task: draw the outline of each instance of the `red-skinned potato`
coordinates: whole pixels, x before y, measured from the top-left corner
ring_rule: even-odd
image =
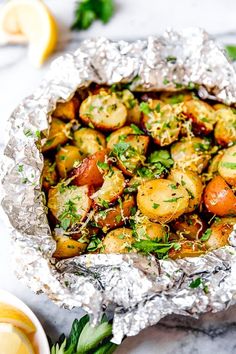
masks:
[[[217,220],[211,225],[210,230],[210,235],[209,239],[205,243],[207,248],[210,250],[218,249],[219,248],[228,245],[228,240],[229,236],[233,230],[233,227],[236,223],[236,218],[223,218],[219,220]]]
[[[236,215],[236,197],[232,190],[229,186],[221,176],[215,176],[207,185],[204,192],[204,202],[206,207],[208,211],[214,214],[219,216]]]
[[[183,215],[178,219],[172,222],[172,227],[176,232],[179,235],[185,237],[190,240],[199,240],[199,239],[202,235],[206,229],[206,223],[201,219],[199,215],[195,214],[190,214],[186,215],[187,214]]]
[[[193,241],[182,241],[177,243],[180,245],[180,248],[176,250],[177,249],[172,248],[169,252],[168,256],[173,259],[180,259],[186,257],[198,257],[202,255],[206,252],[206,248],[205,245],[199,242]]]

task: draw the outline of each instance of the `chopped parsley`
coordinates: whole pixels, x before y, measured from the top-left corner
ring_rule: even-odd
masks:
[[[163,201],[165,202],[174,203],[178,201],[178,200],[183,198],[181,195],[180,197],[176,197],[166,200]]]
[[[135,242],[132,246],[135,248],[139,251],[147,255],[151,253],[156,255],[158,259],[168,258],[168,253],[172,248],[177,249],[179,249],[180,245],[174,242],[164,242],[164,243],[160,240],[152,241],[154,240],[142,240]]]
[[[97,166],[103,170],[108,170],[109,168],[109,164],[104,162],[98,161],[97,164]]]
[[[194,289],[199,287],[202,283],[202,279],[200,277],[198,278],[197,278],[190,283],[189,286],[190,288]]]
[[[221,166],[227,168],[232,169],[236,169],[236,163],[232,162],[221,162]]]
[[[93,236],[90,241],[89,245],[88,245],[87,249],[89,252],[93,252],[97,250],[98,249],[102,248],[102,242],[100,238],[96,236]]]
[[[203,242],[207,241],[210,237],[212,233],[212,231],[209,227],[203,234],[201,238],[200,237],[200,241],[204,241]]]
[[[139,107],[141,112],[142,112],[147,115],[152,111],[147,102],[141,102]]]
[[[174,162],[171,158],[169,152],[166,150],[160,150],[158,151],[154,151],[149,157],[149,162],[154,164],[157,163],[161,163],[164,167],[169,168],[170,168],[173,166]]]
[[[60,214],[58,218],[60,222],[60,226],[65,230],[67,230],[70,226],[72,224],[80,221],[81,217],[77,212],[77,208],[75,202],[71,200],[68,200],[64,205],[64,211]]]
[[[131,124],[131,128],[132,128],[135,134],[139,135],[143,135],[145,133],[140,129],[139,128],[139,127],[134,124]]]
[[[168,56],[166,59],[166,61],[174,64],[175,62],[176,64],[177,58],[176,57],[172,56]]]
[[[154,209],[156,209],[161,205],[157,203],[153,203],[152,208]]]

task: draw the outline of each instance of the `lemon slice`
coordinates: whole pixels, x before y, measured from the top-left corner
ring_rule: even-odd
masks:
[[[13,325],[21,329],[26,333],[28,334],[33,333],[37,330],[35,326],[29,318],[21,311],[10,305],[2,303],[0,303],[0,322],[3,323],[8,323]]]
[[[34,351],[32,346],[29,340],[25,334],[22,331],[10,324],[1,323],[0,326],[0,353],[3,354],[34,354]]]
[[[52,15],[49,10],[43,2],[39,0],[9,0],[5,5],[0,8],[0,43],[20,43],[29,42],[29,58],[31,63],[39,68],[55,48],[57,40],[57,25]]]

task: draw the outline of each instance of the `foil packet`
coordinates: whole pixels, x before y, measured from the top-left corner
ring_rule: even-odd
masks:
[[[151,37],[146,40],[138,40],[131,43],[122,41],[114,42],[104,38],[85,40],[73,54],[66,54],[54,61],[44,81],[36,92],[22,101],[9,118],[9,139],[5,149],[2,167],[3,172],[2,183],[4,194],[2,201],[2,206],[10,221],[16,274],[35,292],[44,292],[55,303],[66,308],[81,307],[93,316],[93,324],[97,322],[105,310],[113,313],[113,342],[120,343],[123,337],[135,335],[144,328],[154,324],[167,315],[176,314],[195,316],[208,311],[216,312],[225,309],[236,301],[236,227],[230,237],[230,245],[200,257],[158,261],[153,257],[145,257],[139,254],[112,255],[100,254],[88,254],[69,259],[57,261],[51,257],[56,247],[48,223],[44,201],[44,195],[41,191],[40,177],[43,166],[43,157],[37,146],[40,131],[47,129],[50,121],[50,114],[55,108],[57,102],[69,100],[78,88],[85,88],[92,82],[111,85],[118,82],[130,83],[131,90],[154,91],[174,91],[185,87],[190,88],[197,87],[199,95],[204,99],[208,98],[229,104],[236,105],[236,72],[224,53],[204,30],[192,28],[181,31],[170,30],[158,37]],[[200,278],[200,286],[193,288],[190,284]]]

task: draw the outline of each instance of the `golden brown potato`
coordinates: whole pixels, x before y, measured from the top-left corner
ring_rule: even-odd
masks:
[[[228,144],[236,142],[236,114],[229,108],[224,108],[226,109],[221,109],[219,110],[215,113],[217,122],[215,127],[214,132],[215,139],[218,144],[223,146],[227,146]]]
[[[43,188],[47,191],[53,186],[57,184],[57,176],[56,167],[56,163],[52,163],[48,158],[44,159],[44,165],[42,173],[42,184]]]
[[[187,257],[198,257],[202,255],[206,252],[206,248],[205,245],[199,242],[195,241],[182,241],[177,243],[181,246],[179,249],[175,249],[173,248],[169,251],[169,255],[168,256],[172,259],[179,259]]]
[[[130,126],[125,126],[113,132],[108,136],[107,141],[108,139],[107,146],[108,148],[112,150],[114,147],[114,145],[120,142],[125,140],[125,137],[126,139],[128,135],[135,134],[135,133],[134,129]]]
[[[142,124],[144,128],[148,135],[150,135],[155,143],[161,146],[165,146],[169,145],[178,139],[179,134],[181,129],[181,121],[180,119],[182,115],[182,108],[183,108],[182,104],[170,105],[168,104],[164,105],[158,104],[157,108],[153,108],[153,102],[148,100],[149,109],[149,113],[142,115]]]
[[[56,118],[53,118],[50,126],[49,133],[46,143],[44,144],[42,148],[42,152],[46,152],[52,149],[55,149],[59,145],[65,144],[68,141],[69,137],[70,129],[70,125],[67,124]]]
[[[193,99],[194,99],[194,94],[188,91],[182,91],[180,92],[165,92],[160,95],[160,100],[164,102],[166,104],[177,104],[183,102],[189,101]]]
[[[223,155],[219,163],[218,167],[218,171],[220,175],[224,178],[227,183],[233,186],[236,186],[236,145],[233,146],[225,150]]]
[[[125,105],[127,109],[127,124],[133,124],[140,125],[141,116],[141,112],[139,108],[139,103],[137,99],[135,97],[132,92],[127,89],[124,90],[116,93],[121,99],[122,101]]]
[[[118,129],[124,125],[126,121],[127,115],[127,110],[124,104],[117,97],[114,93],[108,94],[104,91],[97,95],[92,95],[83,101],[80,107],[80,117],[83,122],[93,128],[97,128],[106,131],[112,131]]]
[[[229,244],[228,241],[229,236],[233,230],[233,227],[236,223],[236,218],[220,218],[222,219],[216,221],[211,225],[210,230],[211,230],[209,239],[205,243],[207,248],[210,250],[218,249],[219,248],[225,246]]]
[[[78,241],[74,240],[67,236],[56,236],[55,239],[57,243],[56,247],[56,251],[54,252],[53,257],[60,259],[68,258],[73,257],[80,255],[86,250],[87,244],[88,243],[82,243]]]
[[[166,230],[162,224],[151,222],[148,218],[144,217],[142,217],[140,221],[136,220],[135,227],[135,231],[137,239],[142,240],[159,240],[164,238],[166,234]]]
[[[112,253],[119,253],[117,254],[123,253],[127,253],[131,251],[134,252],[131,247],[132,247],[132,244],[135,240],[133,236],[133,232],[131,229],[127,228],[118,228],[111,231],[107,234],[103,240],[103,253],[111,254]]]
[[[103,210],[95,214],[94,218],[96,225],[100,228],[102,228],[103,232],[106,232],[111,229],[118,227],[123,226],[130,216],[131,216],[132,210],[135,206],[135,202],[133,196],[126,195],[122,201],[113,207],[109,208],[110,209]]]
[[[184,214],[178,219],[174,221],[173,222],[171,226],[175,230],[177,234],[186,238],[190,240],[199,240],[203,233],[206,229],[206,223],[201,219],[199,215],[195,214]]]
[[[75,144],[79,149],[81,153],[85,156],[91,155],[105,148],[106,146],[106,140],[104,135],[100,132],[96,130],[89,128],[80,128],[80,129],[74,132],[74,140]]]
[[[154,180],[148,181],[138,187],[137,201],[138,207],[143,214],[152,220],[163,223],[167,223],[177,218],[185,212],[188,207],[189,201],[189,195],[186,189],[182,186],[178,185],[174,182],[168,180],[162,179],[158,179]]]
[[[118,199],[118,198],[123,192],[125,185],[125,179],[121,171],[115,167],[110,167],[110,169],[106,171],[103,177],[104,181],[100,189],[93,194],[92,198],[97,205],[102,206],[106,208],[108,207],[110,203],[112,203]]]
[[[73,97],[72,99],[67,102],[59,102],[57,103],[55,111],[53,112],[53,116],[59,118],[67,120],[72,120],[76,119],[77,113],[79,109],[79,105],[80,105],[79,101],[77,97]]]
[[[70,145],[66,145],[66,146],[60,148],[60,149],[57,153],[55,158],[56,160],[57,169],[61,178],[65,178],[67,177],[67,173],[72,170],[75,164],[82,160],[82,157],[80,152],[78,148],[74,146]]]
[[[99,151],[92,155],[84,159],[80,165],[72,170],[71,173],[71,177],[75,176],[72,182],[72,183],[79,186],[83,185],[87,185],[92,186],[90,185],[98,186],[102,185],[103,181],[103,172],[98,166],[99,162],[103,164],[108,154],[108,150],[104,149],[100,151]]]
[[[53,215],[58,221],[61,227],[66,230],[73,225],[78,223],[84,220],[91,206],[92,201],[89,197],[89,188],[87,185],[83,186],[67,186],[60,182],[56,187],[50,189],[48,195],[48,207]]]
[[[220,151],[216,154],[218,155],[216,155],[210,160],[209,165],[207,172],[210,176],[211,177],[212,177],[217,174],[218,174],[218,168],[219,162],[220,162],[224,152],[223,150]]]
[[[203,185],[201,179],[198,175],[198,174],[192,171],[186,169],[184,170],[173,168],[170,172],[168,179],[169,179],[181,185],[186,189],[188,193],[190,198],[188,207],[185,212],[187,213],[191,212],[197,208],[200,204],[202,196],[203,189]]]
[[[229,107],[221,103],[216,103],[218,104],[214,104],[213,107],[216,111],[223,109],[228,109]]]
[[[213,131],[214,124],[216,123],[216,118],[214,109],[208,104],[205,102],[201,100],[189,100],[191,101],[186,101],[184,104],[184,111],[187,117],[192,121],[192,125],[193,131],[196,134],[208,134],[212,131]]]
[[[198,137],[195,137],[191,139],[183,139],[176,143],[171,146],[171,156],[175,163],[174,167],[182,169],[188,169],[194,172],[200,173],[206,168],[211,157],[210,151],[211,147],[209,141]]]

